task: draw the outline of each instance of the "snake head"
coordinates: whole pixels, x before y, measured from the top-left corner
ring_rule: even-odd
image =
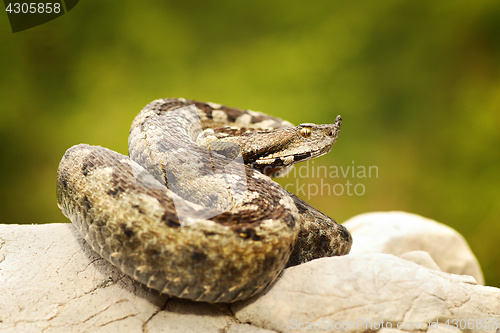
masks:
[[[231,158],[234,153],[234,147],[239,148],[236,155],[243,157],[244,163],[266,175],[272,177],[285,174],[293,165],[328,153],[337,139],[342,123],[342,116],[338,116],[333,124],[318,125],[311,123],[304,123],[297,126],[264,129],[258,128],[236,128],[224,127],[207,130],[211,132],[204,133],[205,139],[198,141],[210,150]]]
[[[249,157],[254,158],[250,163],[252,167],[271,177],[285,174],[294,164],[318,157],[328,153],[332,148],[338,137],[342,122],[341,116],[337,116],[334,124],[317,125],[310,123],[304,123],[294,127],[278,129],[271,132],[274,136],[274,140],[269,140],[275,145],[268,145],[267,149],[261,149],[258,151],[250,151]]]

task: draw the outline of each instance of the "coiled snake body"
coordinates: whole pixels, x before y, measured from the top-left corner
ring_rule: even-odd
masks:
[[[330,218],[282,188],[268,177],[283,173],[295,163],[319,156],[329,152],[338,135],[341,124],[340,115],[332,125],[302,124],[296,127],[285,121],[260,113],[182,99],[160,99],[148,104],[135,118],[130,131],[128,157],[102,147],[81,144],[68,149],[59,165],[57,180],[57,200],[62,212],[70,219],[93,249],[123,272],[149,287],[173,296],[206,302],[232,302],[245,299],[258,293],[275,280],[283,268],[321,257],[348,254],[353,240],[347,230]]]

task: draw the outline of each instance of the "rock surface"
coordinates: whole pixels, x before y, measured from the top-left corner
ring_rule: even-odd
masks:
[[[424,251],[410,251],[412,252],[407,252],[400,255],[399,257],[405,260],[411,261],[424,267],[428,268],[432,270],[441,270],[429,254],[428,252]]]
[[[484,279],[478,262],[464,238],[455,230],[445,225],[418,215],[401,212],[376,212],[358,215],[343,223],[351,233],[354,239],[350,254],[365,253],[388,253],[398,256],[411,251],[427,251],[432,258],[442,271],[455,274],[472,275],[480,285],[484,285]]]
[[[122,274],[110,264],[93,252],[71,224],[47,224],[45,225],[0,225],[0,332],[27,332],[31,333],[74,332],[194,332],[240,332],[242,325],[232,315],[227,306],[213,306],[208,304],[174,300],[150,290]],[[255,327],[256,332],[266,332]]]
[[[448,320],[458,319],[473,320],[486,318],[500,320],[500,289],[489,287],[479,286],[471,276],[451,274],[428,269],[390,254],[370,253],[318,259],[300,266],[289,268],[268,292],[257,299],[235,304],[232,308],[238,320],[282,332],[291,332],[298,329],[316,325],[323,331],[332,331],[343,326],[350,332],[376,331],[382,327],[389,328],[397,328],[399,322],[403,329],[409,331],[428,330],[429,323],[439,320],[443,324]],[[470,332],[480,332],[489,331],[482,329],[471,329]]]
[[[297,331],[315,323],[321,332],[338,331],[335,327],[344,323],[344,332],[365,332],[370,324],[375,326],[372,331],[386,332],[421,331],[441,332],[448,331],[444,325],[448,318],[451,327],[458,318],[456,332],[496,332],[491,320],[500,321],[500,289],[478,285],[475,281],[482,276],[478,265],[463,238],[451,229],[437,223],[411,214],[399,213],[373,213],[371,227],[364,214],[350,220],[348,225],[354,237],[353,253],[345,257],[324,258],[285,270],[277,282],[262,294],[249,300],[231,305],[199,303],[171,298],[157,293],[128,278],[92,251],[71,224],[23,225],[0,225],[0,332],[149,332],[216,332],[233,333],[248,332],[261,333]],[[428,243],[422,242],[411,245],[423,233],[432,240],[436,233],[463,241],[461,256],[442,255]],[[386,244],[380,241],[380,235],[373,231],[370,239],[368,230],[378,229],[384,221],[391,221]],[[450,267],[476,274],[476,280],[471,276],[449,274]],[[439,318],[438,329],[428,326]],[[471,262],[476,263],[479,274],[473,270]],[[394,250],[395,255],[384,253],[388,248]],[[489,319],[490,328],[485,330],[486,320]],[[395,251],[402,245],[406,251]],[[383,322],[383,330],[375,328]],[[391,238],[397,245],[390,245]]]

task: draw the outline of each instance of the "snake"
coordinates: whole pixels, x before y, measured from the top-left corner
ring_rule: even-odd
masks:
[[[337,139],[343,119],[338,115],[333,124],[320,125],[305,123],[295,126],[286,121],[264,113],[180,98],[156,99],[143,108],[133,120],[129,135],[129,156],[102,147],[85,144],[74,145],[65,152],[57,170],[57,203],[62,212],[73,224],[92,249],[126,275],[150,288],[173,297],[212,303],[230,303],[247,299],[262,292],[275,281],[283,270],[319,258],[349,254],[353,239],[345,227],[282,187],[270,178],[286,174],[296,164],[328,153]]]

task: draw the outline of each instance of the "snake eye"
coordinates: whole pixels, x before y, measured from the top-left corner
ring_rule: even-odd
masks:
[[[307,127],[304,127],[300,129],[300,133],[302,137],[307,138],[309,138],[310,137],[312,133],[311,129]]]

